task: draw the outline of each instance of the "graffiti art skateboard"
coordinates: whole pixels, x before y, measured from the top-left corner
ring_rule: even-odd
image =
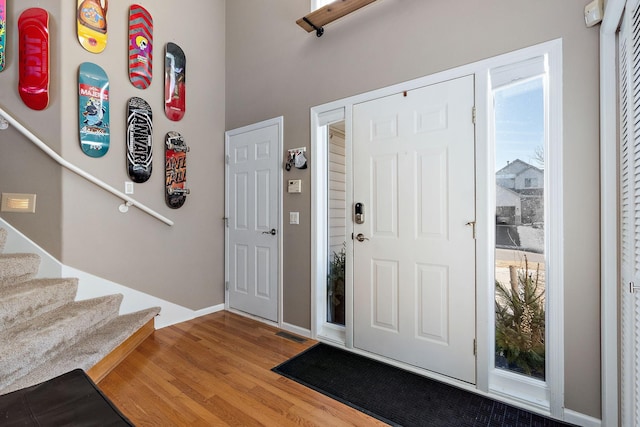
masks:
[[[183,137],[177,132],[171,131],[166,134],[165,141],[165,199],[168,206],[175,209],[180,207],[185,203],[187,194],[191,191],[186,188],[186,153],[190,150],[186,144]]]
[[[141,98],[137,97],[133,97],[129,99],[127,107],[127,152],[126,159],[128,174],[132,181],[139,183],[145,182],[150,178],[152,171],[152,153],[153,137],[152,112],[151,108],[147,102]]]
[[[105,49],[107,42],[107,18],[108,0],[77,0],[77,34],[80,44],[88,51],[94,53],[100,53]]]
[[[166,44],[165,59],[165,113],[168,118],[173,121],[178,121],[182,119],[185,113],[185,107],[186,103],[185,98],[186,94],[185,78],[186,58],[182,49],[176,44],[170,42]]]
[[[109,87],[109,81],[106,73],[100,66],[86,61],[80,65],[78,74],[79,116],[79,127],[81,150],[90,157],[101,157],[106,154],[110,146]]]
[[[41,8],[31,8],[25,10],[18,19],[19,43],[19,81],[18,85],[20,97],[29,108],[36,110],[43,110],[48,106],[49,100],[49,33],[48,29],[49,17],[48,12]]]
[[[0,0],[0,71],[4,70],[6,62],[6,0]]]
[[[129,13],[129,78],[134,87],[145,89],[150,85],[152,78],[152,62],[153,58],[152,51],[153,41],[152,37],[153,27],[153,23],[152,18],[148,11],[140,5],[135,4],[130,6]]]

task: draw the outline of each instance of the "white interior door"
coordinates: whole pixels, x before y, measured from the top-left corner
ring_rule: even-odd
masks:
[[[354,347],[471,383],[475,383],[475,226],[474,129],[472,117],[474,102],[473,76],[469,76],[355,105],[353,112],[353,151],[354,203],[364,204],[364,223],[354,225]]]
[[[226,132],[227,169],[226,178],[226,210],[227,222],[226,267],[228,307],[272,321],[278,321],[279,260],[280,192],[280,154],[282,127],[282,120],[281,118]]]

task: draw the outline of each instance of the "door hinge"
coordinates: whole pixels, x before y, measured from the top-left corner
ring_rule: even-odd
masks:
[[[225,162],[228,166],[230,163],[230,155],[226,154],[228,155],[225,155]]]
[[[224,217],[223,219],[225,224],[225,228],[226,226],[228,229],[229,225],[229,221],[228,217]]]
[[[472,122],[475,126],[476,122],[476,107],[474,107],[476,106],[472,107]]]
[[[225,290],[229,290],[229,281],[225,281]]]
[[[477,341],[475,338],[473,341],[473,355],[476,356],[477,356]]]

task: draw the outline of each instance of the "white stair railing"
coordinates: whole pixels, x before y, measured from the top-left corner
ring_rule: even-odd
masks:
[[[5,128],[7,123],[13,126],[51,158],[63,167],[89,181],[100,187],[110,193],[123,200],[123,204],[119,206],[120,212],[126,212],[129,206],[133,206],[139,209],[171,227],[175,223],[167,218],[122,192],[69,162],[63,158],[2,108],[0,107],[0,129]]]

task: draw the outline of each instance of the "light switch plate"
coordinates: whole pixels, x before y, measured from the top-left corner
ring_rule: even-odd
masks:
[[[289,212],[290,216],[289,221],[290,224],[299,224],[299,212]]]

